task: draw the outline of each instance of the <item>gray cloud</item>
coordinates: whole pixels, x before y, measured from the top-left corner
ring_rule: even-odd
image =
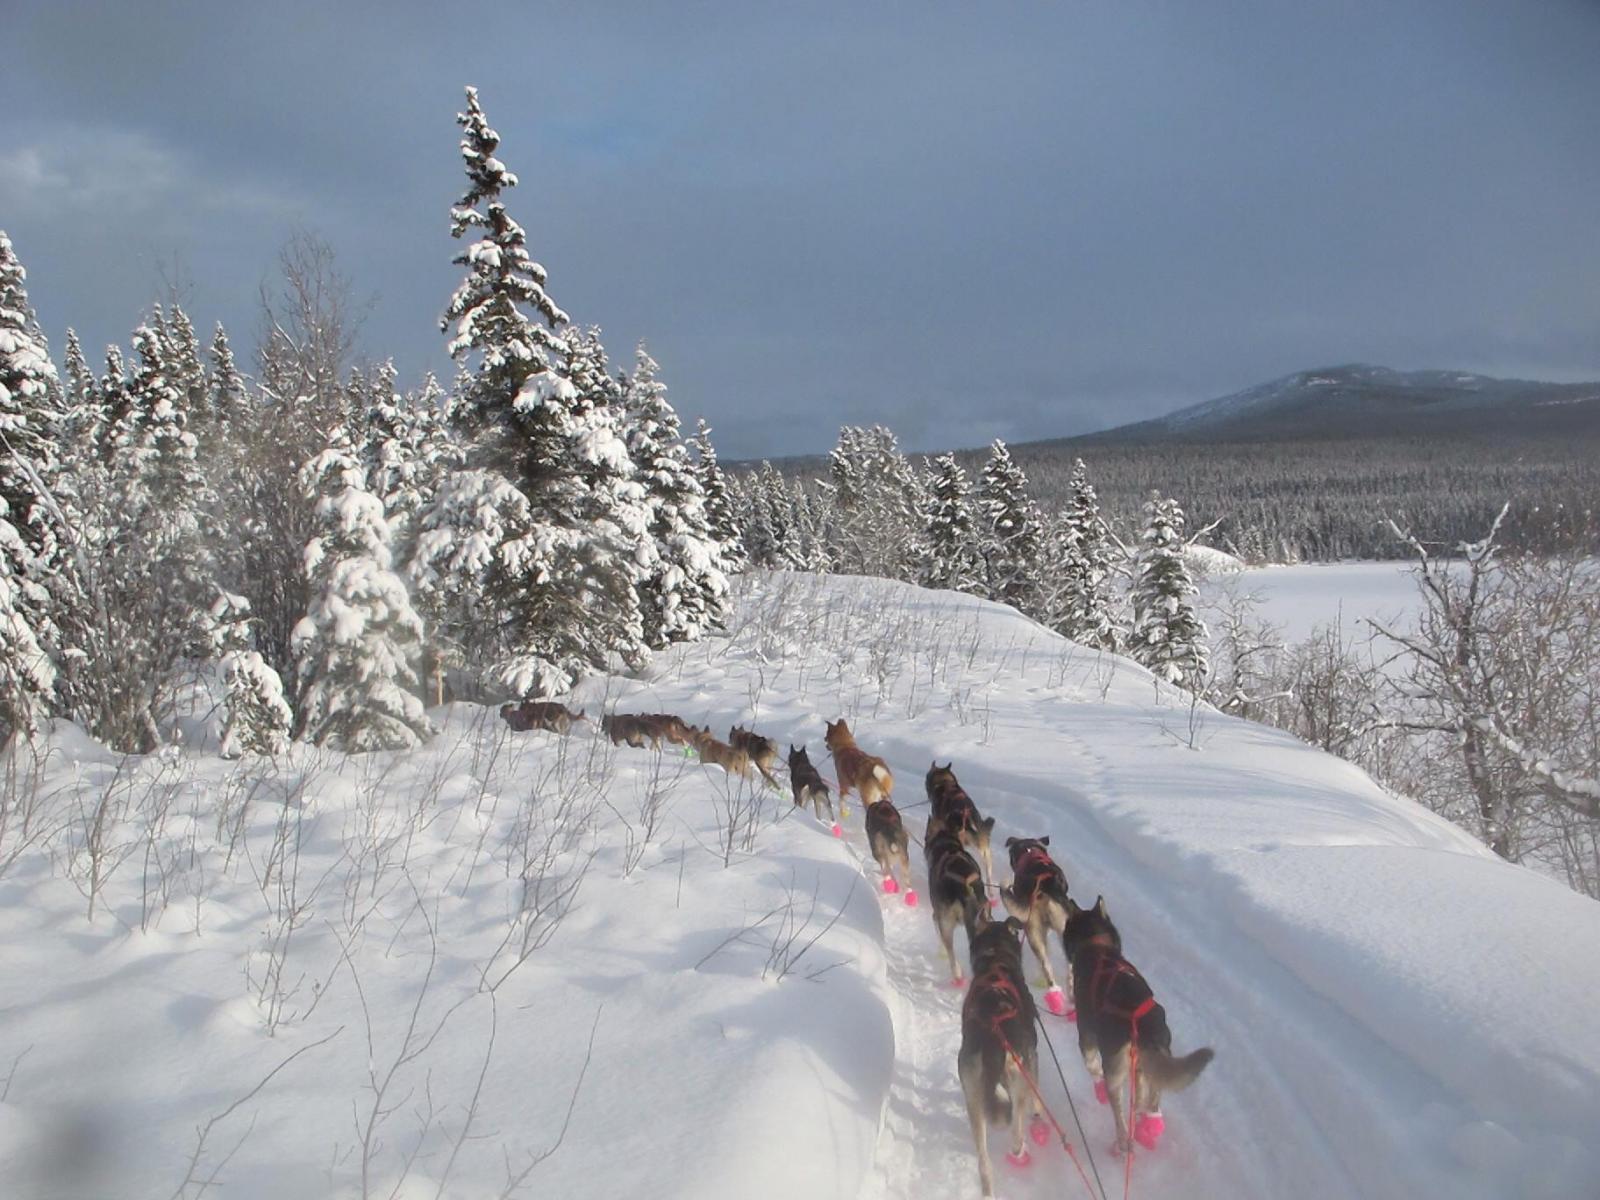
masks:
[[[34,297],[53,336],[71,322],[91,344],[122,336],[157,290],[156,265],[179,254],[195,282],[190,308],[249,334],[255,285],[290,229],[308,225],[331,240],[360,289],[377,291],[366,347],[413,372],[445,368],[435,318],[456,278],[445,213],[460,185],[453,124],[461,83],[476,82],[522,183],[508,201],[550,272],[553,295],[579,320],[601,324],[617,357],[647,337],[683,410],[711,418],[729,456],[817,451],[841,421],[891,423],[915,448],[1065,434],[1147,415],[1303,367],[1353,359],[1565,378],[1600,376],[1600,6],[1464,0],[1300,6],[1255,1],[1026,6],[483,5],[446,15],[434,5],[130,5],[26,5],[6,18],[17,45],[0,80],[0,216],[29,267]]]

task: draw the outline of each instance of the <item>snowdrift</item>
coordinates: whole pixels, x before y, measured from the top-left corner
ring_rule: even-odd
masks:
[[[432,713],[443,733],[420,751],[349,758],[299,747],[279,762],[225,762],[203,747],[126,760],[59,726],[40,761],[13,756],[0,843],[0,1172],[6,1196],[195,1196],[209,1179],[227,1196],[869,1197],[925,1200],[976,1195],[976,1173],[954,1068],[961,994],[946,987],[928,915],[878,893],[853,806],[842,841],[776,793],[733,781],[675,753],[616,749],[594,735],[509,734],[490,710],[462,704]],[[927,763],[948,758],[1001,837],[1047,833],[1077,897],[1104,894],[1128,948],[1167,1008],[1179,1051],[1212,1044],[1218,1059],[1193,1089],[1167,1102],[1168,1138],[1132,1168],[1139,1197],[1577,1197],[1597,1194],[1600,1115],[1600,907],[1531,872],[1499,862],[1455,828],[1382,791],[1357,770],[1272,731],[1193,707],[1132,663],[1075,647],[1003,607],[880,581],[777,574],[746,577],[729,635],[662,655],[647,678],[591,680],[576,698],[589,711],[670,711],[723,732],[736,721],[810,749],[826,776],[822,721],[845,714],[864,748],[888,758],[913,832]],[[1121,1189],[1108,1113],[1094,1104],[1069,1024],[1050,1029],[1109,1192]],[[1001,1184],[1007,1197],[1082,1195],[1058,1147]],[[1047,1067],[1046,1100],[1065,1117],[1067,1098]]]

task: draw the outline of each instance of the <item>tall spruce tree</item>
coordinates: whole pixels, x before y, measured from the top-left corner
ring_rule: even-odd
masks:
[[[1029,614],[1035,610],[1039,591],[1039,574],[1043,545],[1043,525],[1039,512],[1027,492],[1027,479],[1002,440],[993,442],[977,491],[982,556],[985,564],[984,590],[988,597]]]
[[[1128,635],[1118,618],[1118,604],[1112,580],[1114,555],[1110,531],[1100,511],[1099,501],[1082,458],[1075,460],[1070,485],[1070,500],[1062,519],[1063,527],[1060,558],[1054,560],[1065,584],[1065,603],[1058,631],[1086,646],[1111,652],[1118,652]]]
[[[4,231],[0,231],[0,739],[16,731],[31,737],[52,702],[56,671],[47,648],[56,637],[49,595],[43,584],[55,565],[57,546],[54,524],[43,490],[56,472],[58,381],[46,342],[26,296],[26,274]]]
[[[1207,630],[1193,603],[1197,590],[1184,557],[1185,514],[1177,502],[1154,491],[1145,506],[1145,523],[1135,561],[1132,594],[1134,621],[1128,652],[1159,678],[1195,692],[1205,685],[1208,662]]]
[[[310,609],[293,633],[301,687],[300,736],[314,743],[353,752],[414,747],[433,733],[419,697],[418,663],[423,641],[423,623],[411,604],[403,581],[392,571],[388,528],[380,501],[367,490],[365,474],[346,432],[339,429],[326,449],[302,467],[301,484],[315,498],[316,533],[305,550],[305,569],[312,596]]]
[[[438,598],[477,596],[492,618],[475,624],[490,640],[478,652],[514,694],[552,694],[565,690],[583,673],[607,669],[615,655],[636,666],[647,660],[637,586],[648,552],[647,517],[616,422],[587,345],[562,335],[569,319],[545,291],[546,271],[528,255],[525,235],[500,200],[517,179],[496,156],[500,136],[489,126],[474,89],[467,89],[467,109],[458,116],[468,187],[452,214],[452,236],[477,238],[454,260],[468,271],[446,309],[443,327],[453,331],[448,350],[464,367],[453,409],[469,442],[469,470],[453,475],[423,518],[411,575]]]
[[[723,569],[730,573],[740,570],[748,561],[739,533],[739,523],[733,508],[727,477],[719,465],[717,453],[710,437],[712,429],[703,418],[697,420],[696,434],[690,441],[696,454],[695,467],[704,498],[708,527],[722,550]]]
[[[926,553],[920,582],[926,587],[975,592],[983,585],[984,565],[979,549],[979,535],[966,474],[953,455],[944,453],[929,464],[926,481],[925,534]]]
[[[675,641],[696,640],[724,621],[729,586],[722,564],[722,549],[711,528],[701,485],[681,437],[679,419],[658,376],[659,366],[640,342],[636,350],[634,368],[623,383],[628,448],[649,509],[649,531],[655,545],[657,562],[641,586],[647,642],[656,649]]]

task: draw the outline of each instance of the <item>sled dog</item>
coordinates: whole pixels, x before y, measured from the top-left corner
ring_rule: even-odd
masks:
[[[909,871],[908,836],[900,814],[892,803],[885,799],[867,805],[864,816],[865,828],[871,852],[883,875],[883,891],[893,893],[905,888],[908,904],[915,903]]]
[[[855,791],[861,798],[863,804],[870,804],[877,800],[890,798],[893,788],[893,777],[885,761],[880,757],[867,754],[859,748],[845,720],[826,724],[825,742],[834,761],[838,782],[841,807],[850,792]]]
[[[932,812],[956,832],[966,847],[980,857],[984,865],[986,881],[995,882],[990,841],[995,818],[982,818],[971,798],[957,780],[950,762],[941,767],[934,761],[925,779],[925,786]]]
[[[806,747],[795,748],[791,743],[788,758],[791,786],[795,806],[802,807],[808,803],[812,804],[815,814],[819,820],[825,819],[832,824],[834,818],[831,793],[816,768],[810,761]],[[828,813],[824,819],[824,807]]]
[[[982,875],[977,863],[963,846],[957,833],[938,816],[930,816],[926,827],[923,848],[928,871],[928,892],[932,916],[952,973],[952,983],[959,986],[963,980],[960,961],[955,954],[953,936],[958,923],[965,926],[970,946],[978,930],[989,921],[989,913]]]
[[[1010,1161],[1020,1166],[1030,1161],[1022,1139],[1030,1114],[1038,1124],[1038,1101],[1022,1070],[1038,1080],[1036,1009],[1023,977],[1021,944],[1017,935],[1021,925],[1014,920],[987,923],[970,941],[972,983],[962,1008],[962,1038],[957,1065],[977,1154],[982,1195],[989,1200],[995,1195],[987,1139],[989,1121],[1010,1124]]]
[[[574,712],[560,703],[531,700],[524,700],[519,703],[506,703],[500,707],[500,716],[514,732],[523,732],[534,730],[544,730],[566,735],[574,722],[586,720],[586,713],[582,710]]]
[[[1048,853],[1049,836],[1037,838],[1006,838],[1013,878],[1009,887],[1001,887],[999,894],[1008,912],[1024,924],[1028,942],[1041,966],[1048,988],[1058,992],[1059,988],[1049,957],[1049,934],[1051,930],[1058,934],[1064,931],[1068,915],[1068,884],[1062,869]]]
[[[1123,957],[1119,935],[1100,896],[1092,908],[1082,908],[1069,898],[1063,944],[1071,967],[1078,1013],[1079,1044],[1087,1069],[1108,1095],[1116,1130],[1115,1152],[1122,1154],[1131,1148],[1129,1134],[1151,1149],[1165,1126],[1159,1110],[1162,1091],[1177,1091],[1191,1084],[1214,1057],[1212,1048],[1201,1048],[1181,1058],[1173,1057],[1166,1013],[1142,975]],[[1127,1113],[1130,1069],[1134,1072],[1132,1113]]]

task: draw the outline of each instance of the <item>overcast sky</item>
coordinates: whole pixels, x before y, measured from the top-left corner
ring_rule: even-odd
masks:
[[[506,199],[573,319],[600,325],[618,366],[646,338],[681,411],[713,421],[724,456],[780,455],[825,449],[840,423],[888,423],[914,449],[1071,434],[1148,416],[1306,367],[1354,361],[1555,378],[1600,378],[1600,4],[1592,0],[1343,0],[1335,5],[1211,0],[957,4],[418,3],[206,4],[0,0],[0,217],[30,273],[31,295],[56,349],[72,324],[92,351],[126,335],[180,262],[197,326],[223,319],[241,345],[253,337],[257,286],[297,227],[328,239],[361,293],[376,295],[361,346],[413,379],[430,367],[449,377],[436,319],[457,279],[447,213],[462,184],[454,120],[464,83],[476,84],[520,185]]]

